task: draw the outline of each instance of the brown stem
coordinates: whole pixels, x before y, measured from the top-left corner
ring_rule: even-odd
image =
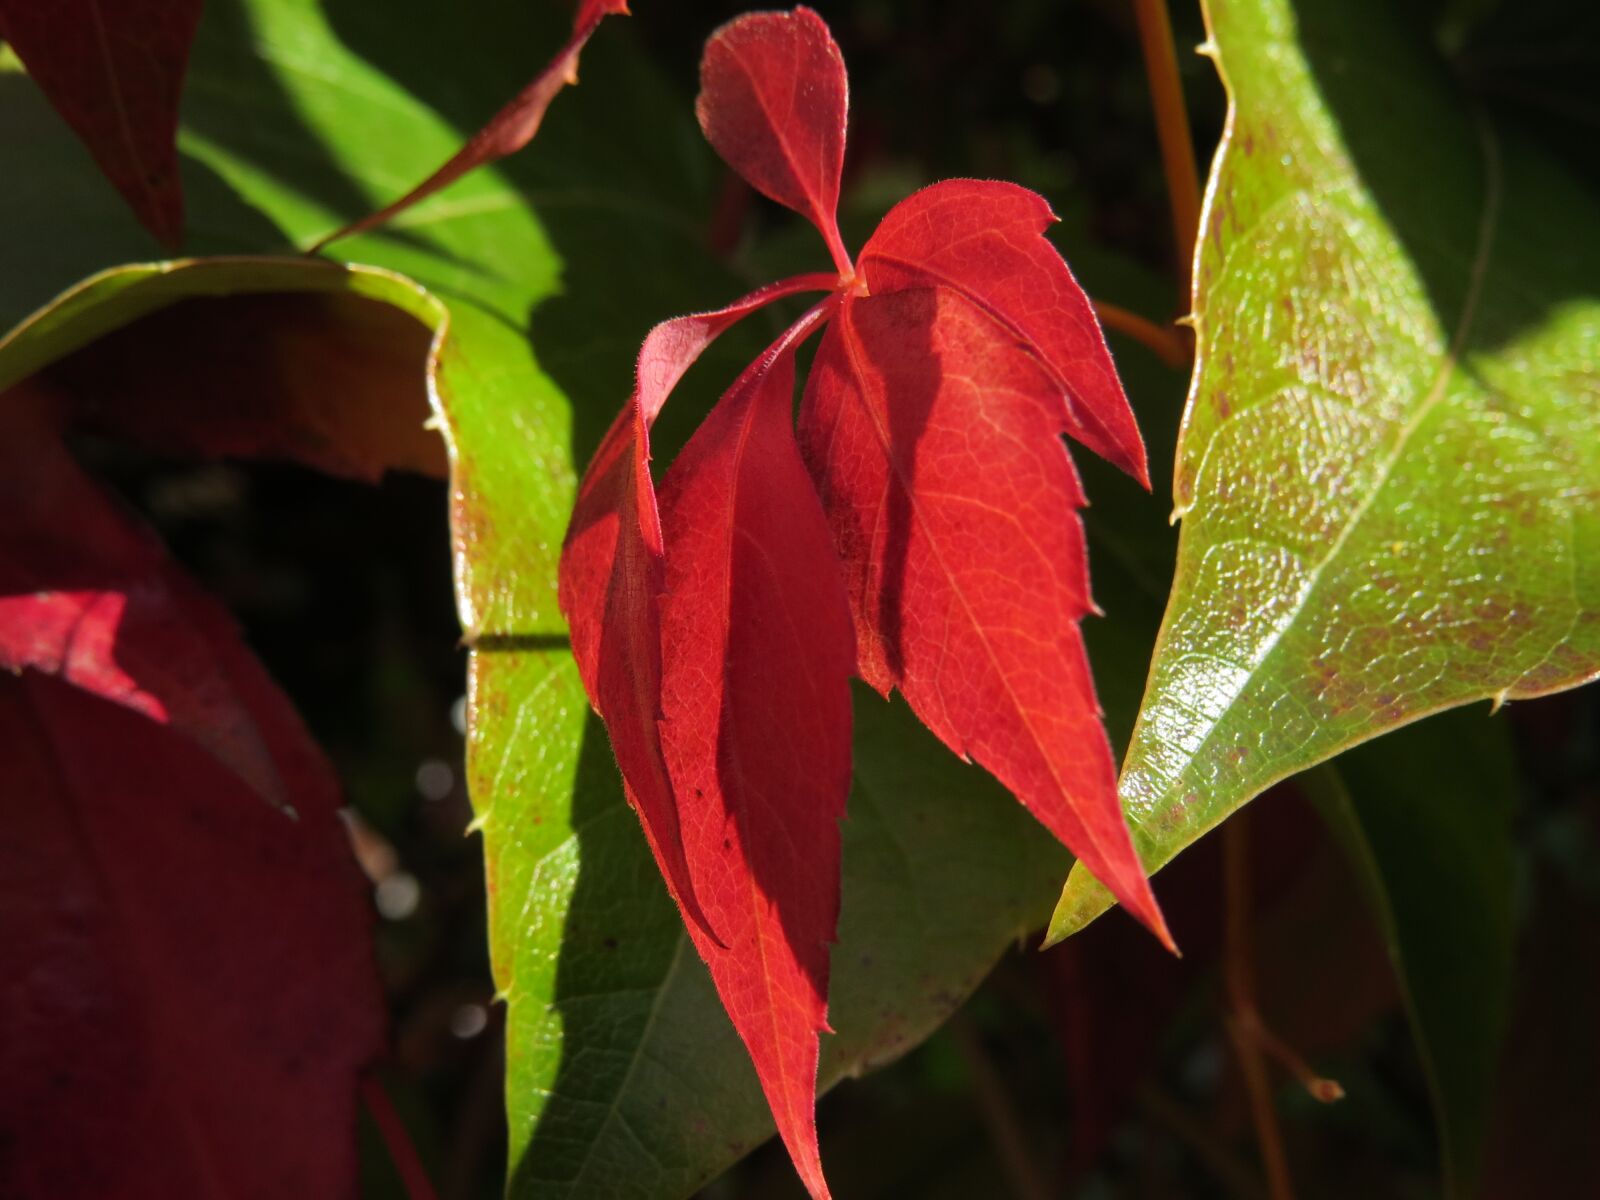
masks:
[[[1052,1194],[1041,1173],[1028,1154],[1019,1119],[997,1071],[990,1060],[969,1020],[959,1012],[947,1026],[972,1078],[977,1100],[1002,1168],[1015,1195],[1021,1200],[1049,1200]]]
[[[1318,1075],[1310,1067],[1308,1063],[1261,1020],[1258,1013],[1252,1013],[1254,1027],[1246,1031],[1272,1057],[1302,1085],[1311,1097],[1321,1103],[1333,1103],[1343,1098],[1345,1094],[1341,1084],[1336,1080]]]
[[[383,1140],[409,1200],[437,1200],[437,1196],[403,1122],[383,1087],[374,1074],[362,1076],[360,1087],[361,1096]]]
[[[1137,1099],[1142,1109],[1150,1118],[1164,1126],[1188,1147],[1226,1188],[1229,1195],[1241,1200],[1265,1200],[1266,1194],[1263,1184],[1250,1167],[1240,1161],[1182,1104],[1155,1085],[1147,1084],[1138,1090]]]
[[[1245,1083],[1271,1200],[1295,1200],[1293,1187],[1258,1031],[1262,1028],[1256,1006],[1250,919],[1251,906],[1248,845],[1242,813],[1223,825],[1225,927],[1224,932],[1224,977],[1229,1009],[1226,1022]]]
[[[1122,307],[1101,300],[1091,300],[1092,307],[1102,325],[1137,340],[1157,355],[1168,367],[1179,368],[1190,362],[1191,349],[1187,340],[1176,327],[1160,325]]]
[[[497,1134],[504,1134],[506,1119],[503,1096],[503,1083],[505,1074],[504,1051],[503,1005],[495,1004],[490,1008],[490,1026],[479,1036],[478,1058],[452,1131],[450,1155],[441,1174],[441,1193],[449,1200],[461,1200],[477,1193],[474,1187]]]
[[[1182,311],[1188,311],[1190,300],[1190,274],[1201,209],[1200,184],[1186,107],[1177,67],[1173,36],[1165,0],[1133,0],[1170,203]]]

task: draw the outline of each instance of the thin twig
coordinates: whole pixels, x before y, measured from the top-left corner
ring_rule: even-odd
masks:
[[[1253,1010],[1248,1016],[1253,1019],[1253,1025],[1245,1031],[1271,1056],[1276,1059],[1304,1088],[1313,1099],[1321,1103],[1333,1103],[1343,1098],[1345,1094],[1343,1087],[1337,1080],[1318,1075],[1303,1058],[1265,1024]]]
[[[972,1077],[977,1100],[1002,1168],[1015,1195],[1021,1200],[1050,1200],[1052,1193],[1039,1169],[1028,1154],[1019,1119],[1001,1080],[970,1021],[964,1014],[959,1013],[949,1022],[947,1027]]]
[[[1245,1083],[1271,1200],[1294,1200],[1294,1191],[1260,1041],[1255,1035],[1261,1026],[1256,1007],[1250,921],[1250,893],[1248,843],[1241,813],[1223,825],[1224,894],[1225,914],[1224,945],[1224,977],[1229,1009],[1226,1022]]]
[[[376,1075],[368,1074],[361,1078],[360,1089],[362,1098],[383,1140],[409,1200],[437,1200],[437,1196],[403,1122]]]
[[[1249,1166],[1239,1160],[1210,1133],[1187,1107],[1155,1085],[1147,1084],[1138,1089],[1137,1098],[1140,1106],[1149,1117],[1165,1127],[1188,1147],[1193,1154],[1203,1162],[1236,1200],[1266,1200],[1266,1191],[1260,1179]]]
[[[1190,302],[1190,273],[1201,208],[1199,175],[1194,155],[1190,126],[1177,67],[1173,36],[1165,0],[1133,0],[1170,203],[1176,261],[1182,310],[1187,313]]]
[[[489,1026],[478,1038],[478,1061],[473,1068],[465,1102],[460,1105],[452,1132],[450,1153],[441,1175],[441,1191],[446,1200],[461,1200],[477,1193],[474,1186],[497,1134],[504,1134],[507,1118],[503,1100],[504,1060],[504,1005],[494,1004],[490,1008]]]
[[[1152,351],[1168,366],[1175,369],[1185,366],[1191,359],[1190,345],[1177,327],[1160,325],[1122,307],[1101,300],[1092,300],[1091,303],[1097,317],[1104,326],[1135,339]]]

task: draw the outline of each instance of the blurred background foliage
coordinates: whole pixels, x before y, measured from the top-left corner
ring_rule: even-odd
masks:
[[[156,525],[178,558],[231,606],[343,776],[379,914],[378,951],[394,1024],[394,1055],[385,1079],[445,1200],[497,1196],[504,1183],[499,1008],[491,1003],[481,851],[462,784],[463,654],[453,604],[443,484],[396,475],[374,489],[290,466],[172,462],[86,439],[79,451]],[[824,1097],[819,1124],[831,1181],[841,1197],[1253,1197],[1266,1195],[1247,1106],[1220,1020],[1222,888],[1216,838],[1163,872],[1157,889],[1186,957],[1172,960],[1119,913],[1043,955],[1020,945],[949,1025],[906,1058]],[[1131,7],[1122,0],[869,0],[818,5],[844,50],[854,89],[844,220],[846,239],[857,244],[891,203],[919,184],[958,175],[1011,179],[1042,192],[1063,218],[1056,239],[1090,293],[1162,321],[1178,314],[1165,192]],[[1382,942],[1344,858],[1314,808],[1291,783],[1248,808],[1259,1006],[1275,1030],[1348,1094],[1340,1104],[1320,1106],[1289,1078],[1277,1081],[1288,1149],[1302,1197],[1425,1197],[1440,1194],[1430,1101]],[[1586,689],[1510,709],[1516,764],[1518,968],[1484,1188],[1489,1197],[1573,1195],[1595,1185],[1600,974],[1600,697]],[[1135,344],[1112,339],[1150,447],[1157,494],[1148,498],[1099,464],[1082,462],[1094,506],[1089,516],[1097,595],[1111,616],[1090,623],[1091,650],[1114,738],[1125,742],[1142,687],[1172,554],[1164,492],[1186,380]],[[1600,187],[1600,158],[1591,151],[1600,121],[1600,36],[1590,7],[1564,1],[1412,0],[1471,90],[1503,118],[1524,124]],[[707,247],[735,276],[763,279],[819,263],[813,231],[725,176],[705,217]],[[637,41],[690,107],[700,44],[739,4],[638,2],[633,20],[608,23],[599,37]],[[801,1196],[782,1148],[769,1143],[703,1191],[707,1200]],[[1179,50],[1199,158],[1206,164],[1223,124],[1224,100],[1209,63]],[[401,1195],[375,1131],[363,1128],[364,1194]],[[664,442],[694,426],[714,385],[675,407]],[[1180,49],[1203,40],[1198,9],[1180,1],[1172,10]],[[1378,775],[1400,742],[1369,748]],[[548,48],[527,47],[530,74]],[[472,69],[440,57],[432,70]]]

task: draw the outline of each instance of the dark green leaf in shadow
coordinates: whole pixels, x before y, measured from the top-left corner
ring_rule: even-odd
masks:
[[[1351,751],[1336,764],[1313,769],[1301,781],[1350,858],[1385,937],[1432,1094],[1439,1132],[1447,1195],[1472,1197],[1487,1133],[1513,970],[1515,864],[1511,823],[1518,784],[1505,730],[1479,710],[1462,710],[1438,716]]]

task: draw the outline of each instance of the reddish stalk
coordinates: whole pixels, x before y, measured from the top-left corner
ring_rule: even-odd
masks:
[[[1190,277],[1201,208],[1201,190],[1186,107],[1177,67],[1173,35],[1165,0],[1133,0],[1170,202],[1174,249],[1183,311],[1188,311],[1190,300]]]
[[[368,1074],[361,1078],[360,1092],[367,1109],[383,1140],[409,1200],[437,1200],[437,1195],[401,1118],[375,1074]]]
[[[1017,1200],[1048,1200],[1052,1193],[1042,1174],[1029,1155],[1020,1120],[998,1072],[982,1046],[980,1038],[964,1014],[959,1013],[948,1023],[948,1029],[972,1077],[975,1095],[1003,1171]]]
[[[1091,300],[1094,311],[1103,326],[1134,339],[1156,354],[1166,365],[1174,369],[1182,367],[1191,360],[1191,348],[1176,327],[1160,325],[1125,308],[1101,300]]]
[[[1251,939],[1248,843],[1242,813],[1223,825],[1225,927],[1224,932],[1224,978],[1229,1008],[1225,1021],[1246,1087],[1271,1200],[1294,1200],[1294,1191],[1259,1034],[1262,1027],[1255,1001],[1255,985]]]
[[[1185,1106],[1153,1084],[1147,1084],[1138,1091],[1138,1101],[1144,1112],[1184,1143],[1236,1200],[1265,1200],[1266,1193],[1261,1181],[1250,1168],[1236,1158]]]

